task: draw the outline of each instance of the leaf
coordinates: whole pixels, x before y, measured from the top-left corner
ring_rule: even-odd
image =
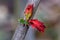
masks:
[[[44,32],[45,28],[46,28],[44,24],[36,19],[31,19],[33,20],[29,20],[29,23],[32,27],[37,29],[38,31],[43,32]]]
[[[19,22],[22,24],[26,24],[27,26],[28,22],[23,19],[19,19]]]

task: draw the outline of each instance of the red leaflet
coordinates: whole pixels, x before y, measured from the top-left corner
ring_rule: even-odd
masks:
[[[36,19],[31,19],[33,20],[29,20],[29,24],[33,27],[40,31],[40,32],[44,32],[45,27],[44,24]]]
[[[29,20],[32,15],[33,11],[33,4],[29,4],[26,9],[25,12],[24,11],[26,21]]]
[[[25,11],[25,14],[29,14],[28,13],[33,11],[33,5],[31,4],[29,5],[28,5]]]

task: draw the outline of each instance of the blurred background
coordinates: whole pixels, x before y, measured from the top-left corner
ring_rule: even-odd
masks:
[[[60,0],[41,0],[40,4],[39,5],[35,15],[34,18],[38,19],[43,22],[44,22],[44,23],[46,26],[45,32],[43,33],[41,33],[34,29],[30,27],[25,39],[26,40],[60,40]],[[11,40],[12,37],[17,26],[17,20],[16,19],[23,17],[24,12],[23,14],[23,12],[27,2],[27,0],[0,0],[0,40]]]

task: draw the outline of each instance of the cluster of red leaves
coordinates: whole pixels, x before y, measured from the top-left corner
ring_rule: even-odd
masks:
[[[33,20],[29,20],[29,23],[32,27],[37,29],[38,31],[43,32],[44,32],[45,27],[44,24],[36,19],[31,19]]]
[[[26,9],[24,13],[25,13],[26,20],[28,20],[29,24],[30,25],[34,28],[35,28],[41,32],[44,32],[45,27],[44,24],[36,19],[34,19],[30,20],[31,15],[32,17],[33,9],[33,5],[31,4],[29,4]]]

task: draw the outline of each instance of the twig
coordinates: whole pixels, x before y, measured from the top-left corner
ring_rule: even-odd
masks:
[[[28,27],[26,27],[21,24],[22,25],[19,24],[17,28],[13,37],[12,40],[24,40],[26,34],[28,29]]]

